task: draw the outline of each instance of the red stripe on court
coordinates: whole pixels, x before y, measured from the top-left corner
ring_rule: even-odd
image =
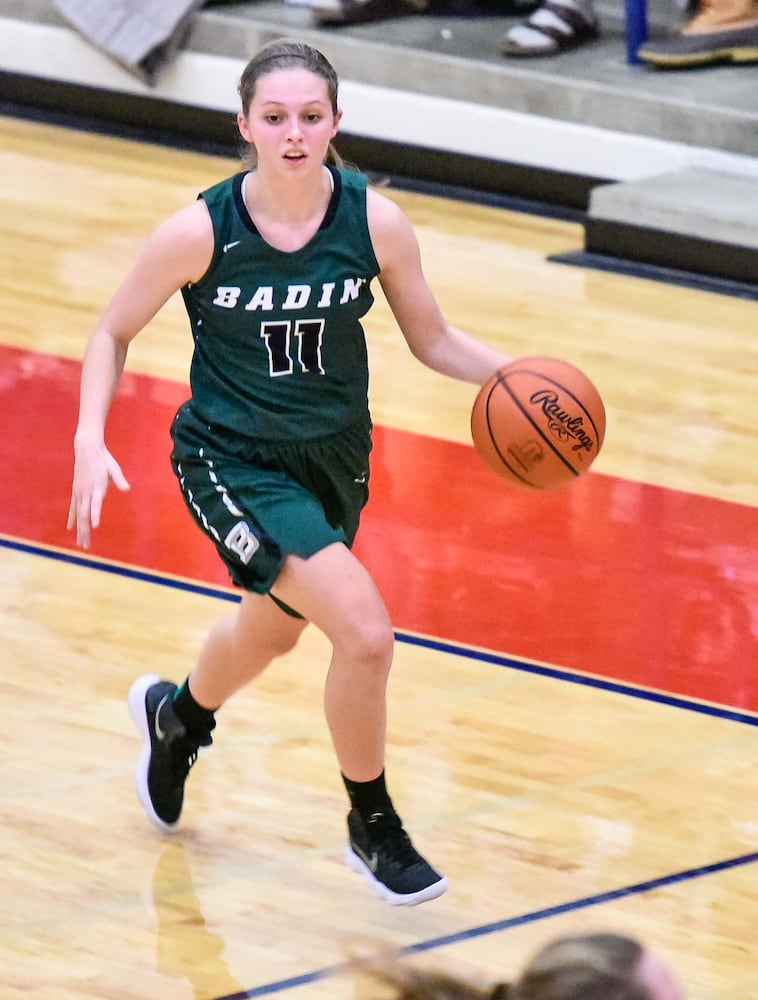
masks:
[[[485,467],[471,447],[380,427],[376,428],[371,498],[355,549],[376,579],[398,628],[758,712],[758,646],[752,622],[758,622],[758,509],[591,473],[562,490],[545,495],[506,486]],[[184,507],[168,461],[170,418],[187,393],[182,384],[126,373],[109,422],[109,443],[133,487],[128,495],[111,490],[91,554],[145,568],[227,586],[229,582],[213,548],[196,529]],[[0,417],[5,431],[0,448],[0,533],[39,543],[74,549],[72,536],[65,531],[80,365],[57,357],[0,347]]]

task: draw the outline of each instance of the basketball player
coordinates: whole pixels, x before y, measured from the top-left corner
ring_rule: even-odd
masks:
[[[371,423],[367,401],[367,354],[361,320],[373,303],[371,280],[377,277],[412,353],[433,370],[478,385],[511,359],[446,323],[423,276],[417,242],[408,219],[391,200],[368,188],[366,176],[342,167],[331,145],[340,124],[336,73],[322,54],[305,44],[280,40],[263,48],[247,65],[240,80],[239,131],[248,145],[247,169],[203,192],[199,199],[159,225],[94,328],[84,356],[69,528],[76,527],[78,544],[88,548],[110,480],[122,491],[130,487],[104,442],[106,418],[132,340],[177,289],[182,291],[194,340],[190,398],[178,411],[172,424],[172,464],[191,516],[213,543],[243,595],[237,610],[211,631],[190,674],[179,687],[152,674],[137,679],[129,693],[129,707],[144,741],[136,772],[139,797],[150,821],[167,830],[179,823],[187,775],[201,747],[211,744],[216,710],[278,657],[292,649],[309,621],[331,641],[332,657],[325,684],[325,713],[349,800],[347,863],[391,904],[417,904],[443,894],[447,880],[412,847],[385,785],[386,685],[393,655],[394,631],[374,581],[350,551],[368,494]]]

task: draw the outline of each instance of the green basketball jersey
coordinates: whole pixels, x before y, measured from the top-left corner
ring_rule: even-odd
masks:
[[[202,192],[212,220],[215,243],[211,265],[202,279],[181,289],[195,339],[191,369],[192,411],[205,423],[247,437],[271,440],[315,438],[333,433],[358,421],[367,412],[368,376],[367,352],[361,320],[375,300],[369,284],[380,272],[370,239],[366,211],[366,176],[357,172],[329,167],[334,181],[333,195],[318,233],[301,249],[290,253],[278,250],[263,240],[246,208],[243,195],[244,171]]]

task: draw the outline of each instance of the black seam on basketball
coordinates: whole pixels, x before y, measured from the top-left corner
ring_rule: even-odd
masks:
[[[489,415],[490,401],[497,385],[501,383],[506,387],[500,375],[497,380],[492,386],[486,397],[485,412],[485,416],[490,442],[502,463],[516,479],[520,480],[525,485],[535,489],[545,489],[523,477],[501,451],[493,433]]]
[[[534,420],[508,385],[506,379],[498,379],[513,401],[541,438],[572,474],[579,478],[583,470],[576,469],[556,447],[550,439],[545,435],[540,427]],[[581,402],[568,390],[560,383],[549,377],[528,369],[518,369],[518,372],[532,375],[545,380],[563,391],[578,404],[592,425],[595,432],[597,451],[598,434],[594,423]]]
[[[531,375],[535,377],[542,378],[563,390],[571,398],[576,402],[586,416],[595,433],[597,451],[600,451],[600,436],[596,425],[591,415],[583,404],[573,393],[560,383],[538,371],[533,370],[529,368],[519,368],[511,370],[507,374],[509,375],[522,373]],[[502,384],[506,385],[504,379]]]

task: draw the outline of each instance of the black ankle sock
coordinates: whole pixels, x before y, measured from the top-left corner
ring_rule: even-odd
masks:
[[[366,782],[356,782],[342,775],[343,780],[349,796],[351,806],[357,810],[363,817],[368,818],[374,813],[382,813],[395,812],[386,788],[384,770],[378,777]]]
[[[173,706],[179,720],[189,732],[195,735],[205,735],[210,733],[216,726],[213,710],[206,709],[195,700],[189,688],[189,678],[187,678],[181,686],[177,688],[173,700]]]

